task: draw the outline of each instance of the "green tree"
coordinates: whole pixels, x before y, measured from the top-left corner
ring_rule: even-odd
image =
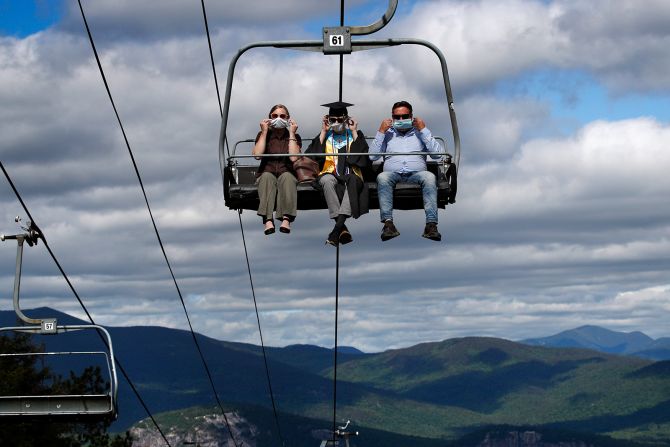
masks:
[[[39,361],[39,356],[20,356],[16,357],[0,357],[0,395],[83,394],[104,392],[107,385],[103,378],[99,367],[88,367],[79,376],[70,371],[69,377],[66,379],[54,373]],[[133,444],[128,432],[123,436],[110,436],[107,432],[110,423],[105,421],[84,424],[80,423],[22,422],[0,420],[0,445],[10,445],[16,447],[30,447],[38,445],[58,447],[128,447]],[[17,333],[13,336],[0,336],[0,353],[32,353],[43,352],[44,346],[34,346],[29,335]]]

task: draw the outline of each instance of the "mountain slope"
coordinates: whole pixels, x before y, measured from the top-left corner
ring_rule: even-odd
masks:
[[[670,377],[665,364],[637,358],[606,354],[584,349],[565,349],[534,346],[493,338],[469,337],[424,344],[373,354],[343,354],[338,365],[338,419],[352,419],[356,425],[406,436],[454,439],[478,428],[499,424],[546,426],[552,424],[562,430],[575,429],[614,434],[621,438],[651,437],[657,440],[670,439]],[[189,332],[161,327],[110,328],[117,355],[153,413],[200,405],[207,406],[214,404],[213,394]],[[269,349],[269,367],[278,410],[283,414],[328,421],[332,416],[332,350],[306,345]],[[250,405],[269,408],[270,401],[260,348],[250,344],[222,342],[199,334],[198,340],[209,366],[219,397],[233,408]],[[40,337],[49,349],[101,349],[96,336],[69,333],[61,336]],[[146,416],[122,379],[120,392],[121,416],[114,428],[119,431]],[[0,312],[0,322],[12,320],[13,312]]]

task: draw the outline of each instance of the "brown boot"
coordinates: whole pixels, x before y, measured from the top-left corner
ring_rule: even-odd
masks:
[[[436,241],[441,241],[441,234],[438,232],[437,227],[437,223],[431,222],[430,222],[426,224],[422,237],[430,239]]]
[[[392,220],[385,220],[381,235],[381,240],[386,241],[395,237],[399,236],[399,232],[395,226]]]

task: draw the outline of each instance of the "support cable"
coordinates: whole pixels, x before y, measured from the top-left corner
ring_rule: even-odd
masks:
[[[141,188],[145,203],[147,207],[154,231],[177,292],[185,314],[191,334],[215,397],[217,403],[222,413],[230,436],[235,446],[238,447],[230,425],[215,387],[212,375],[194,331],[183,297],[167,255],[152,212],[141,176],[119,114],[114,101],[92,37],[92,35],[80,0],[78,2],[82,16],[93,52],[106,90],[118,122],[130,157]]]
[[[43,242],[52,259],[88,318],[91,324],[96,325],[93,319],[78,293],[74,287],[60,263],[51,249],[42,230],[37,225],[34,219],[4,166],[0,160],[0,166],[6,178],[14,193],[32,224],[38,229],[39,237]],[[130,386],[133,392],[146,412],[168,447],[170,447],[170,444],[162,430],[125,370],[117,356],[115,356],[115,361],[120,371]],[[96,331],[107,348],[109,348],[105,339],[100,333]]]
[[[335,291],[335,317],[334,350],[333,395],[333,424],[332,428],[333,434],[333,441],[336,442],[337,424],[337,376],[338,354],[338,322],[339,300],[339,271],[340,249],[340,244],[338,244],[336,248],[336,268]],[[339,101],[342,101],[343,93],[343,54],[339,54]],[[344,26],[345,2],[341,0],[340,22],[340,26]]]
[[[333,440],[336,441],[337,421],[336,417],[337,415],[337,375],[338,353],[338,321],[339,299],[339,271],[340,249],[339,243],[336,248],[336,268],[335,291],[335,323],[334,346],[334,362],[333,385]]]
[[[214,80],[221,117],[223,116],[223,111],[217,77],[211,41],[205,5],[204,0],[201,0],[201,4],[202,8],[205,27],[207,38],[210,56],[213,73]]]
[[[262,331],[259,313],[250,264],[249,257],[241,215],[241,211],[238,211],[238,216],[243,245],[252,295],[259,333],[268,387],[270,395],[274,418],[277,428],[278,433],[282,446],[285,446],[285,441],[282,434],[272,386],[270,373]],[[223,117],[223,111],[217,77],[209,29],[204,0],[201,0],[204,21],[209,50],[212,69],[218,101],[220,116]],[[227,136],[225,143],[227,146]]]
[[[238,211],[238,216],[244,249],[250,284],[254,305],[258,327],[260,338],[264,362],[269,391],[272,405],[275,422],[277,427],[278,433],[282,446],[285,446],[285,442],[281,432],[271,381],[269,367],[267,359],[265,346],[264,344],[258,308],[251,271],[248,253],[241,216],[241,211]]]

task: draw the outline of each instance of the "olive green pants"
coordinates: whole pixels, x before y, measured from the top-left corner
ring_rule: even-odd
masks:
[[[257,180],[258,190],[258,194],[260,202],[257,214],[267,220],[271,220],[273,216],[273,212],[276,208],[276,216],[280,219],[284,216],[289,216],[291,222],[297,214],[297,179],[292,173],[286,172],[277,177],[273,174],[265,171]]]

